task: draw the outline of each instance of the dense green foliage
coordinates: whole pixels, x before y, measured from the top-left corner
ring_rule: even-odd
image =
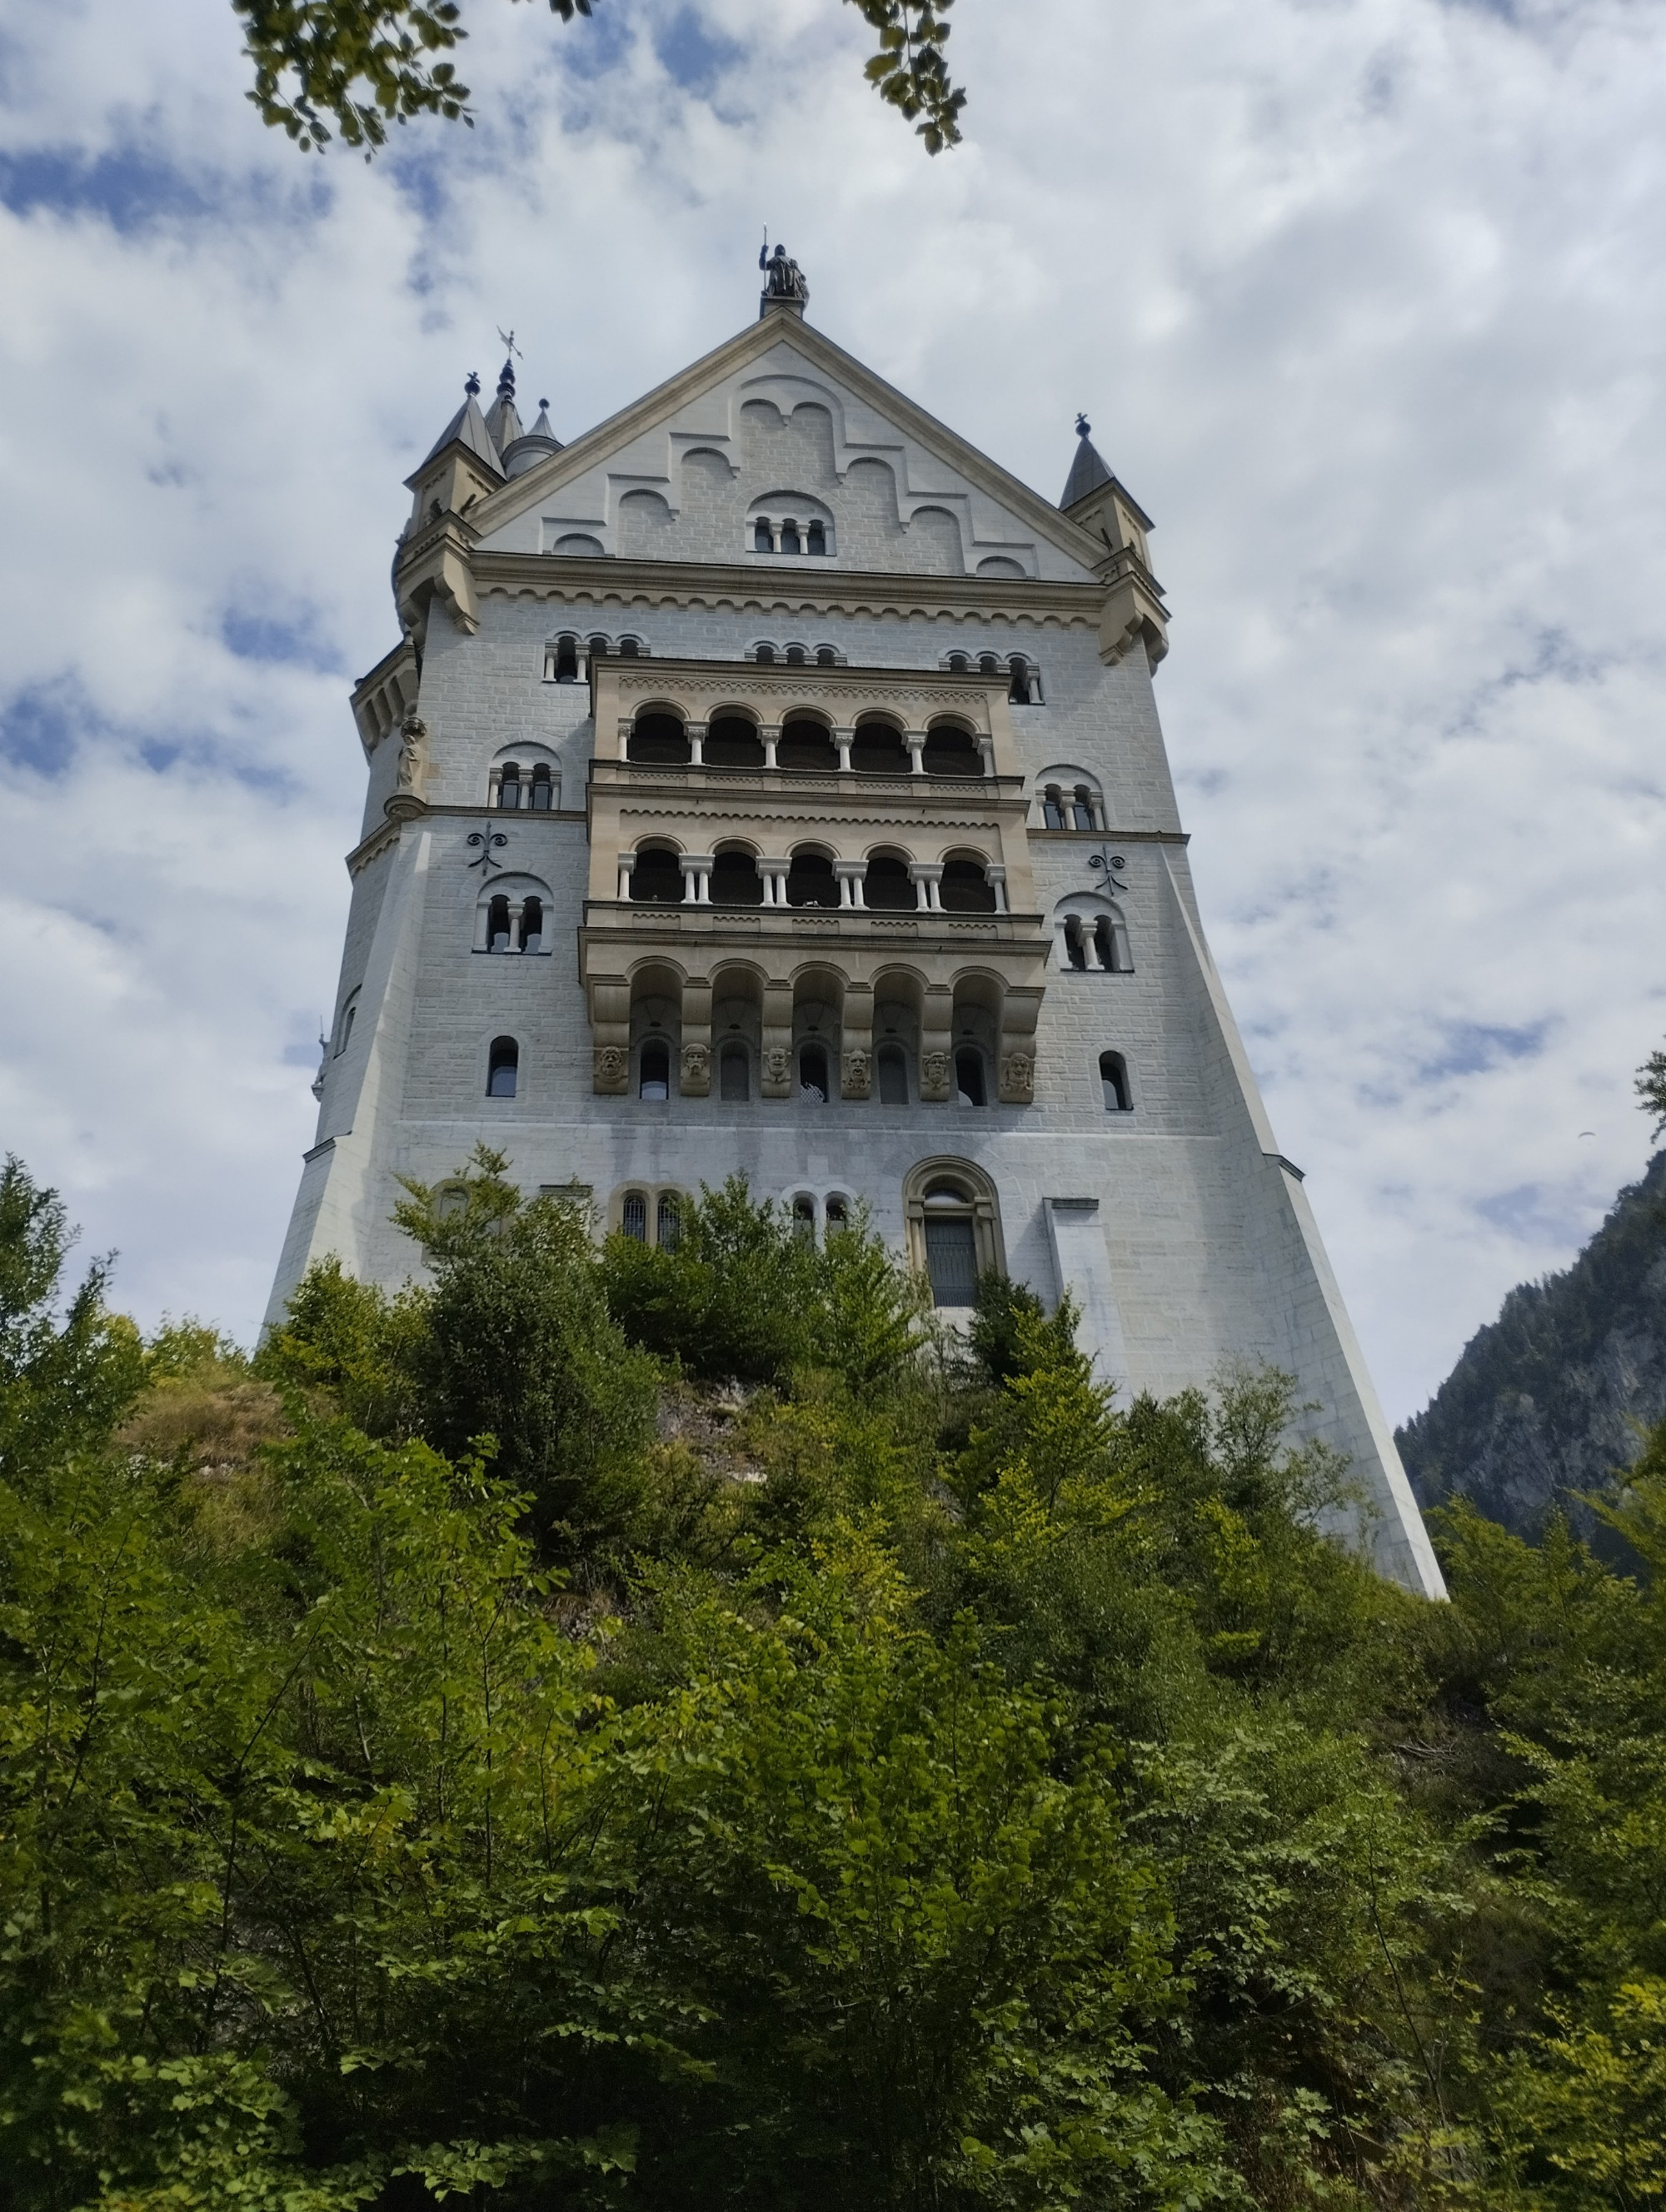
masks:
[[[1351,1513],[1346,1468],[1292,1436],[1289,1385],[1264,1372],[1116,1411],[1073,1346],[1071,1317],[990,1280],[969,1345],[946,1339],[860,1222],[816,1249],[735,1184],[692,1208],[675,1253],[592,1240],[571,1207],[520,1199],[500,1158],[480,1154],[457,1191],[412,1189],[402,1211],[426,1281],[392,1298],[319,1267],[255,1360],[192,1325],[147,1343],[106,1307],[102,1270],[66,1297],[63,1212],[14,1163],[0,1183],[0,2197],[5,2212],[325,2212],[468,2199],[475,2207],[1152,2212],[1190,2206],[1569,2212],[1666,2200],[1666,1431],[1612,1512],[1644,1576],[1614,1573],[1554,1522],[1535,1546],[1458,1505],[1438,1525],[1453,1602],[1432,1607],[1383,1583],[1332,1534]]]
[[[256,80],[248,95],[267,125],[280,128],[303,150],[321,150],[335,134],[368,156],[386,143],[388,126],[429,114],[472,124],[468,90],[447,57],[466,37],[461,0],[233,0]],[[930,154],[958,142],[964,96],[949,80],[944,53],[953,0],[850,0],[878,36],[877,50],[865,68],[868,82],[915,127]],[[551,13],[568,24],[593,15],[593,0],[547,0]]]

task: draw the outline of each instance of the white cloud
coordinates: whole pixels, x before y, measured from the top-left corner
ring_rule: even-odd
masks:
[[[1074,409],[1152,513],[1177,622],[1158,689],[1212,933],[1286,1151],[1302,1164],[1386,1398],[1410,1412],[1514,1280],[1565,1261],[1645,1152],[1630,1072],[1666,1026],[1657,903],[1663,843],[1660,290],[1666,34],[1657,11],[1614,0],[1501,11],[1415,0],[1212,0],[1143,12],[1076,0],[960,10],[952,51],[972,92],[968,144],[933,163],[860,82],[864,28],[831,0],[605,0],[589,25],[477,0],[464,58],[481,126],[410,130],[379,164],[299,157],[252,115],[225,0],[85,0],[19,18],[0,64],[0,360],[6,700],[25,756],[3,762],[7,957],[0,972],[0,1136],[64,1189],[93,1248],[122,1245],[121,1292],[143,1314],[192,1307],[252,1330],[311,1127],[309,1037],[332,988],[362,769],[343,690],[394,638],[385,578],[404,474],[508,322],[566,434],[601,418],[748,319],[764,223],[809,269],[818,323],[1051,496],[1068,466]]]

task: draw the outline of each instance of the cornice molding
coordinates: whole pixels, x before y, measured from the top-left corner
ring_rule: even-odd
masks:
[[[754,614],[761,620],[834,613],[905,619],[940,617],[1041,627],[1097,626],[1107,594],[1104,583],[973,576],[920,576],[902,572],[844,570],[822,566],[805,574],[755,571],[739,562],[693,562],[475,551],[470,562],[481,597],[527,597],[622,607],[691,607]]]

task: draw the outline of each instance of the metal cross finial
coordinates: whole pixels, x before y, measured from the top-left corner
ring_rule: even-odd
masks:
[[[1076,419],[1075,427],[1078,435],[1085,439],[1091,433],[1091,424],[1084,413],[1079,412]]]
[[[481,388],[480,381],[477,372],[471,371],[465,381],[465,394],[470,397],[477,397]]]
[[[504,343],[508,352],[512,356],[524,359],[524,355],[515,343],[514,329],[506,333],[500,326],[496,331],[501,341]]]
[[[480,868],[483,875],[489,875],[492,869],[502,867],[503,864],[492,857],[493,849],[504,848],[508,842],[506,833],[486,831],[470,833],[466,841],[469,846],[482,848],[477,858],[468,864],[471,869]]]

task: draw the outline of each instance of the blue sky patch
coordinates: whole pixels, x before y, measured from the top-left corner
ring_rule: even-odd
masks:
[[[76,725],[89,719],[83,702],[71,699],[69,685],[29,687],[0,709],[0,759],[54,779],[66,774],[76,751]]]
[[[319,672],[340,672],[340,661],[331,647],[316,635],[310,614],[291,622],[234,607],[222,614],[221,634],[227,648],[238,658],[260,663],[295,665]]]
[[[0,153],[0,203],[21,216],[40,209],[66,215],[92,213],[104,217],[119,234],[131,234],[163,219],[200,218],[216,212],[215,204],[182,170],[132,148],[120,148],[92,156],[72,147],[46,147],[18,153]]]
[[[684,6],[655,36],[655,51],[662,65],[678,85],[702,97],[712,90],[721,75],[745,56],[740,44],[713,31],[693,8]]]
[[[1429,1081],[1487,1072],[1505,1061],[1535,1057],[1542,1049],[1550,1023],[1547,1019],[1523,1028],[1468,1023],[1447,1024],[1443,1048],[1418,1065],[1420,1079]]]

